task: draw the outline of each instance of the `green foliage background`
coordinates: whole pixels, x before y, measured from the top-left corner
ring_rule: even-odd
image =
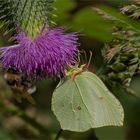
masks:
[[[120,24],[124,27],[128,26],[128,24],[134,28],[139,31],[140,29],[140,22],[135,22],[119,14],[119,10],[118,7],[120,7],[131,2],[130,0],[78,0],[57,0],[54,4],[57,10],[54,11],[54,14],[58,16],[53,19],[57,24],[57,26],[67,26],[70,31],[75,31],[79,32],[80,44],[79,49],[85,49],[88,53],[91,49],[93,52],[93,57],[91,63],[90,70],[98,73],[104,64],[103,56],[102,55],[101,50],[104,46],[104,43],[107,43],[112,40],[113,37],[111,32],[114,25],[113,21],[106,21],[93,10],[93,7],[100,7],[107,11],[113,16],[118,18],[116,21],[116,24]],[[37,83],[37,92],[33,96],[36,101],[36,105],[34,106],[30,104],[25,100],[20,104],[16,102],[8,87],[4,82],[1,74],[0,85],[0,139],[6,140],[27,139],[32,140],[36,139],[41,140],[43,139],[50,140],[49,136],[50,137],[55,137],[59,130],[59,125],[56,119],[51,110],[51,100],[52,94],[58,82],[59,81],[52,81],[47,79]],[[140,99],[136,97],[126,93],[126,91],[121,88],[114,87],[113,92],[120,100],[124,107],[125,111],[125,122],[124,127],[119,128],[115,127],[110,127],[100,128],[83,133],[79,133],[69,132],[66,131],[62,133],[62,139],[69,140],[92,140],[96,139],[105,140],[111,140],[140,139],[140,133],[139,135],[140,127]],[[134,76],[131,83],[131,88],[135,90],[137,95],[140,96],[140,86],[139,88],[140,76]],[[6,46],[12,43],[7,41],[11,36],[10,34],[4,36],[1,34],[5,32],[5,28],[2,28],[0,36],[0,46]],[[117,22],[118,21],[125,21],[125,23]],[[81,60],[81,63],[84,63],[84,60]],[[10,100],[12,104],[8,101]]]

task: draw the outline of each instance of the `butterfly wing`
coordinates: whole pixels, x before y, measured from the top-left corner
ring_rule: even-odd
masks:
[[[62,129],[67,130],[80,132],[85,131],[91,128],[95,128],[99,127],[112,125],[113,126],[121,126],[123,123],[123,109],[120,103],[109,91],[105,86],[101,80],[94,74],[90,72],[83,72],[83,73],[76,76],[75,80],[74,80],[70,78],[65,81],[62,85],[57,88],[53,94],[52,103],[52,109],[57,118],[60,123]]]
[[[77,76],[76,81],[82,92],[83,99],[85,100],[86,105],[88,108],[92,107],[91,112],[91,113],[94,117],[94,121],[93,126],[94,128],[98,127],[107,126],[121,126],[123,125],[124,113],[122,106],[116,97],[109,91],[101,80],[94,74],[90,72],[83,72],[81,75]]]

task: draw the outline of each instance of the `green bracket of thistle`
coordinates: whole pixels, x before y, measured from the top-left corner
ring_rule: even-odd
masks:
[[[52,15],[51,11],[54,9],[51,4],[52,4],[54,0],[5,0],[0,0],[0,27],[2,27],[6,28],[6,34],[11,31],[15,30],[15,26],[27,33],[27,35],[33,38],[37,36],[40,32],[42,28],[43,28],[45,24],[49,25],[52,23],[51,18],[52,20]]]

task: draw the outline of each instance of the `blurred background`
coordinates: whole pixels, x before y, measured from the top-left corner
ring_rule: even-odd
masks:
[[[46,79],[37,83],[37,92],[32,95],[36,101],[36,105],[31,105],[28,101],[24,100],[20,103],[17,102],[14,97],[9,88],[6,84],[1,75],[0,80],[0,140],[39,140],[49,140],[48,136],[51,132],[52,137],[56,135],[59,131],[60,127],[56,119],[51,110],[51,100],[52,94],[58,82],[57,80]],[[54,14],[58,16],[53,19],[58,24],[55,26],[66,26],[68,29],[68,31],[74,31],[79,33],[79,41],[81,45],[79,47],[80,50],[84,49],[87,53],[91,50],[93,53],[93,57],[91,63],[90,70],[95,72],[100,69],[104,62],[101,50],[104,46],[104,43],[108,43],[112,38],[111,29],[113,25],[104,20],[98,15],[94,12],[93,7],[97,7],[102,5],[106,5],[115,9],[119,12],[119,8],[131,2],[131,0],[57,0],[54,4],[55,9]],[[121,93],[122,91],[118,89],[118,97],[123,105],[125,112],[125,122],[123,127],[107,127],[95,129],[84,133],[80,133],[70,132],[66,131],[62,132],[62,140],[126,140],[140,140],[140,99],[127,94]],[[3,36],[4,29],[1,29],[0,40],[0,47],[5,46],[12,44],[11,42],[6,41],[10,38],[10,35]],[[133,78],[131,86],[139,95],[140,93],[140,85],[139,87],[140,78],[138,76]]]

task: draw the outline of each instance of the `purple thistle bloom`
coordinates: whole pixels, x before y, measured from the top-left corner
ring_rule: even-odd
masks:
[[[0,60],[2,64],[5,69],[14,68],[18,70],[18,71],[28,75],[38,77],[36,78],[41,78],[47,75],[47,76],[52,77],[62,77],[64,74],[65,70],[68,66],[76,63],[77,59],[77,53],[78,51],[77,46],[78,44],[77,39],[78,41],[77,33],[73,33],[65,34],[64,31],[66,31],[62,28],[55,28],[57,29],[48,30],[48,31],[44,33],[42,32],[37,38],[33,39],[29,38],[24,32],[19,33],[16,37],[17,43],[19,44],[13,46],[5,47],[0,49],[1,53]]]

